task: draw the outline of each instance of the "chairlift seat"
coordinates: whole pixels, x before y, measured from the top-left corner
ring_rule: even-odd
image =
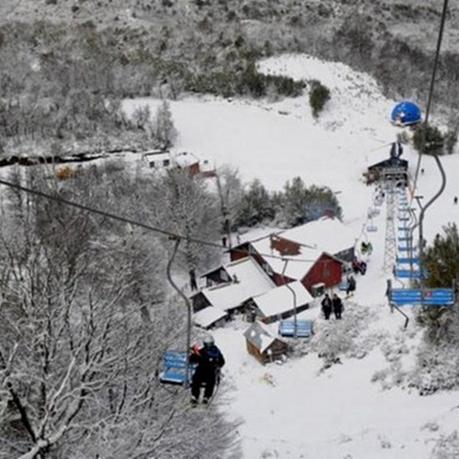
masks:
[[[169,384],[182,385],[191,381],[191,377],[194,372],[195,365],[190,365],[190,370],[189,379],[187,382],[186,367],[186,353],[181,351],[166,351],[163,355],[163,371],[159,375],[159,379],[161,383]]]
[[[415,251],[417,250],[417,247],[401,246],[399,246],[398,249],[400,252],[404,252]]]
[[[402,279],[420,280],[422,278],[426,279],[426,272],[424,271],[422,272],[418,269],[414,270],[406,269],[395,269],[395,277]]]
[[[396,263],[399,264],[419,264],[419,257],[398,257],[400,258],[396,258]]]
[[[349,283],[347,280],[348,279],[343,279],[341,283],[340,283],[338,287],[340,291],[347,291]]]
[[[390,301],[397,306],[414,306],[418,305],[435,307],[438,306],[452,306],[455,302],[455,297],[454,290],[450,288],[438,288],[434,289],[392,289],[390,293]]]
[[[398,241],[401,242],[407,242],[412,241],[412,237],[402,236],[404,237],[398,237]]]
[[[371,225],[367,225],[366,230],[369,232],[377,232],[377,228],[378,229],[376,225],[369,224]]]
[[[399,226],[398,229],[398,231],[405,231],[405,232],[409,230],[409,227],[407,226]]]
[[[400,222],[409,221],[410,219],[409,217],[399,216],[398,219]]]
[[[307,338],[312,336],[313,332],[313,321],[309,320],[297,320],[297,324],[296,331],[297,331],[296,336],[300,338]],[[278,334],[284,337],[295,337],[295,325],[294,320],[282,320],[279,324]]]

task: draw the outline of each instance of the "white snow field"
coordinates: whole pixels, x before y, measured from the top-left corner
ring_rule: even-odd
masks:
[[[366,276],[357,278],[357,290],[352,302],[346,301],[342,321],[324,322],[317,306],[301,314],[315,319],[316,334],[306,355],[291,356],[285,363],[263,366],[247,353],[243,336],[247,323],[236,320],[213,333],[227,360],[221,390],[226,396],[214,401],[228,416],[243,421],[238,431],[244,458],[312,458],[317,459],[430,458],[436,441],[459,428],[459,390],[423,396],[403,382],[403,375],[412,368],[421,333],[412,319],[406,331],[402,329],[403,319],[398,313],[391,313],[384,295],[388,275],[383,272],[385,208],[375,220],[379,230],[368,235],[374,247]],[[307,184],[328,185],[337,193],[344,211],[344,223],[359,237],[374,190],[364,184],[360,177],[367,166],[389,156],[389,145],[400,130],[389,123],[389,115],[394,102],[384,97],[374,80],[339,63],[323,62],[307,56],[292,55],[268,59],[259,64],[262,72],[288,75],[297,78],[320,80],[331,89],[331,99],[317,122],[312,118],[307,95],[274,103],[267,101],[226,100],[212,97],[188,98],[170,103],[174,122],[180,134],[177,151],[190,151],[219,165],[227,163],[238,167],[244,179],[258,178],[271,190],[280,189],[287,179],[300,175]],[[443,158],[448,177],[447,190],[426,215],[426,235],[429,240],[449,221],[459,222],[459,205],[453,205],[453,197],[459,194],[459,154]],[[422,167],[426,170],[419,180],[419,192],[427,199],[440,187],[439,175],[431,158],[424,158]],[[323,370],[323,359],[317,356],[333,339],[349,341],[349,349],[337,364]],[[152,104],[153,112],[159,101],[148,99],[137,99],[124,104],[128,113],[142,104]],[[405,146],[404,158],[409,161],[413,173],[418,155]]]

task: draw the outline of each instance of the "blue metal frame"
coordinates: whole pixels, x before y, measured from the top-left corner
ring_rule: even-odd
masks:
[[[398,242],[405,242],[412,241],[412,237],[409,237],[405,236],[403,237],[398,237]]]
[[[398,250],[401,252],[406,252],[413,251],[413,252],[417,250],[417,247],[400,246],[398,246]]]
[[[396,258],[396,263],[399,264],[419,264],[420,260],[419,257],[398,257],[400,258]]]
[[[396,268],[394,273],[396,277],[400,278],[401,279],[406,279],[417,280],[423,278],[427,278],[425,270],[423,273],[418,269],[412,269],[414,270],[408,269]]]

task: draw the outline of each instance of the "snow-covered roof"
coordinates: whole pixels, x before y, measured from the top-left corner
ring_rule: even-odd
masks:
[[[277,340],[282,341],[278,337],[274,336],[270,329],[264,324],[256,320],[244,333],[245,338],[258,348],[262,353],[269,348],[272,343]]]
[[[159,164],[166,160],[170,161],[171,157],[169,152],[157,152],[159,153],[144,154],[144,158],[151,162],[155,162],[155,163]]]
[[[352,230],[347,227],[339,220],[335,218],[322,217],[321,219],[309,222],[300,226],[294,227],[279,234],[279,237],[315,248],[333,255],[339,252],[350,248],[354,246],[357,237]]]
[[[192,153],[186,152],[182,152],[177,154],[176,154],[174,158],[175,163],[180,167],[187,167],[197,163],[199,163],[199,159]]]
[[[216,322],[227,316],[226,312],[216,307],[210,306],[199,311],[193,315],[193,321],[195,324],[204,328],[208,328]]]
[[[250,298],[254,296],[259,295],[275,287],[274,283],[258,264],[253,259],[249,257],[231,263],[225,266],[225,269],[231,277],[233,281],[208,288],[202,289],[201,292],[213,306],[220,308],[222,310],[229,310],[237,307]],[[235,276],[238,281],[234,281]]]
[[[294,309],[293,299],[293,295],[287,286],[280,286],[269,291],[263,294],[253,298],[253,300],[258,308],[266,318],[283,313]],[[290,282],[289,287],[295,292],[296,298],[296,306],[298,307],[314,301],[312,297],[300,281]]]
[[[306,275],[317,260],[321,256],[322,252],[321,250],[306,248],[308,247],[300,247],[300,254],[293,256],[287,256],[283,257],[281,253],[271,247],[271,240],[269,236],[251,243],[252,245],[259,254],[272,255],[283,258],[283,259],[279,258],[263,257],[275,273],[282,273],[284,269],[285,263],[284,259],[288,259],[288,262],[284,273],[286,277],[297,280],[301,279]]]

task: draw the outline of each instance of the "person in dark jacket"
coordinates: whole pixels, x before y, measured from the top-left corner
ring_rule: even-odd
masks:
[[[329,293],[326,293],[324,298],[321,303],[322,309],[322,311],[325,317],[325,320],[329,320],[330,315],[332,311],[332,302],[328,294]]]
[[[333,311],[336,319],[341,319],[342,315],[343,306],[342,301],[337,294],[334,294],[333,297],[332,301]]]
[[[347,279],[347,284],[346,295],[349,296],[355,291],[356,287],[356,283],[355,279],[351,274]]]
[[[214,340],[211,336],[204,339],[204,346],[200,348],[197,346],[194,347],[190,356],[190,364],[197,364],[192,380],[191,389],[192,398],[191,399],[192,404],[196,404],[199,400],[202,385],[205,385],[203,403],[208,403],[213,393],[218,372],[224,366],[225,362],[224,358],[219,348],[215,345]]]
[[[198,289],[197,285],[195,269],[193,268],[192,267],[189,271],[190,285],[191,290],[194,291]]]

